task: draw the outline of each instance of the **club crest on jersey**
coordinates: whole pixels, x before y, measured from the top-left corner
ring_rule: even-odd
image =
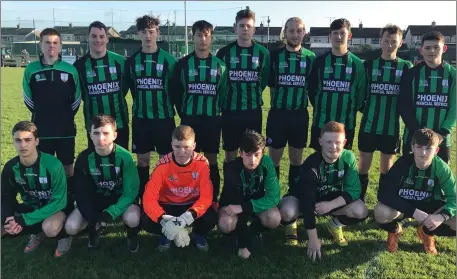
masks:
[[[35,77],[36,81],[44,81],[46,80],[46,76],[43,74],[36,74]]]
[[[61,77],[60,75],[62,81],[65,82],[69,81],[68,80],[68,74],[66,73],[61,73]]]
[[[144,69],[144,68],[143,64],[137,64],[135,67],[135,71],[143,71]]]
[[[402,76],[403,72],[402,70],[396,70],[395,75],[398,77]]]
[[[352,67],[346,67],[346,74],[352,74]]]
[[[344,176],[344,170],[340,170],[342,171],[338,171],[338,177],[340,178]]]
[[[447,78],[445,81],[443,78],[442,82],[442,86],[444,87],[448,87],[449,86]]]
[[[210,71],[210,75],[213,76],[217,76],[218,71],[216,70],[218,69],[211,69]]]
[[[109,71],[112,75],[113,74],[117,73],[116,67],[109,67]]]
[[[163,64],[157,64],[156,66],[156,70],[159,71],[163,71],[163,67],[164,69]]]
[[[96,76],[96,75],[95,71],[91,70],[86,72],[86,77],[88,78],[92,78]]]
[[[301,69],[302,68],[306,68],[306,61],[301,61],[300,64]]]
[[[197,179],[198,175],[198,172],[192,172],[192,177],[194,180]]]
[[[238,57],[231,57],[230,59],[230,63],[240,63],[240,61]]]
[[[47,177],[39,177],[39,181],[41,184],[45,184],[49,182],[48,181]]]

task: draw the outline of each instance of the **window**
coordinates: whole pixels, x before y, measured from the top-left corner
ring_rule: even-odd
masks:
[[[379,38],[371,38],[371,43],[374,44],[379,44]]]

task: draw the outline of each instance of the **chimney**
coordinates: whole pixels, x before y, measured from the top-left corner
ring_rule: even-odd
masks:
[[[263,28],[264,24],[263,26],[263,22],[260,23],[260,28]]]
[[[432,27],[436,27],[436,22],[434,21],[432,21]]]
[[[69,26],[71,29],[72,27],[72,23],[70,21]]]
[[[363,29],[363,23],[361,21],[359,24],[359,29]]]

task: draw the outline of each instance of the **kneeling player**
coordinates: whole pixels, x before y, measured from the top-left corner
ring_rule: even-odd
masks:
[[[224,233],[229,233],[234,232],[238,240],[238,255],[242,258],[247,259],[250,255],[248,248],[251,243],[251,233],[255,234],[258,241],[262,242],[262,237],[261,232],[268,228],[275,228],[279,225],[281,220],[279,211],[277,207],[280,197],[280,187],[272,159],[266,155],[263,154],[265,146],[265,138],[257,132],[249,131],[244,134],[240,141],[240,157],[226,164],[226,170],[224,173],[224,185],[220,201],[219,220],[218,224],[220,230]],[[248,228],[247,224],[248,220],[254,213],[255,219]]]
[[[186,228],[194,223],[192,236],[199,251],[208,251],[209,246],[205,238],[207,233],[215,227],[217,220],[217,213],[211,205],[213,196],[213,186],[210,179],[210,171],[208,161],[204,156],[194,151],[196,144],[194,131],[190,126],[180,125],[173,132],[171,141],[173,152],[166,155],[159,160],[146,186],[144,195],[142,200],[145,213],[142,218],[142,228],[151,233],[161,235],[158,251],[162,252],[170,249],[170,241],[174,240],[177,247],[183,247],[189,245],[189,238]]]
[[[301,179],[299,187],[293,188],[289,191],[290,196],[284,197],[280,204],[281,216],[284,222],[294,222],[299,215],[300,211],[303,213],[304,223],[308,236],[308,255],[314,260],[316,256],[321,257],[320,249],[321,245],[317,235],[315,217],[329,214],[333,217],[326,226],[337,244],[341,246],[348,246],[347,242],[343,235],[342,227],[346,225],[352,225],[362,221],[368,216],[368,210],[363,201],[359,200],[361,187],[357,172],[357,165],[355,157],[351,151],[343,150],[346,142],[344,124],[331,121],[323,126],[319,141],[321,148],[321,152],[316,152],[307,158],[301,168]]]
[[[127,245],[130,252],[138,252],[139,246],[137,235],[139,230],[140,214],[140,207],[133,203],[137,197],[139,188],[139,180],[136,166],[130,153],[122,147],[114,143],[117,136],[116,122],[112,116],[104,115],[98,115],[92,118],[90,136],[96,149],[88,148],[79,155],[75,165],[75,195],[77,207],[68,218],[65,227],[68,234],[74,235],[87,226],[89,230],[89,236],[88,249],[95,249],[99,247],[100,230],[96,229],[97,225],[104,225],[115,220],[122,215],[122,219],[127,229]]]
[[[48,237],[58,239],[58,245],[54,255],[59,258],[70,249],[71,241],[63,228],[67,212],[72,210],[65,209],[67,202],[67,186],[66,175],[62,164],[56,157],[36,150],[39,143],[37,136],[37,127],[31,121],[21,121],[15,125],[12,132],[14,139],[14,146],[18,155],[6,163],[1,175],[1,194],[2,236],[6,234],[12,236],[30,234],[30,239],[23,253],[29,253],[35,251],[44,238],[43,233]],[[18,203],[16,194],[20,192],[22,203]]]
[[[434,254],[438,253],[435,247],[433,235],[444,236],[456,236],[456,189],[455,178],[452,171],[446,163],[436,155],[439,151],[440,137],[430,129],[424,128],[416,131],[412,138],[411,146],[413,153],[400,157],[387,174],[384,183],[380,186],[379,201],[375,208],[375,219],[383,229],[388,231],[387,248],[389,252],[396,252],[398,248],[398,240],[402,233],[402,226],[397,222],[403,218],[413,217],[420,225],[417,229],[418,237],[424,244],[424,248],[427,253]]]

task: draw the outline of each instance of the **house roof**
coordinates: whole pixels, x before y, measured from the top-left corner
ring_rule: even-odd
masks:
[[[438,25],[434,26],[430,25],[409,25],[405,33],[407,33],[409,29],[410,32],[411,30],[411,34],[415,36],[420,35],[422,35],[427,32],[433,31],[437,31],[441,32],[444,36],[449,36],[456,35],[456,25]]]
[[[26,28],[8,27],[2,27],[1,30],[1,35],[15,35],[24,36],[30,33],[35,29],[33,28]],[[39,31],[38,29],[35,30]]]

